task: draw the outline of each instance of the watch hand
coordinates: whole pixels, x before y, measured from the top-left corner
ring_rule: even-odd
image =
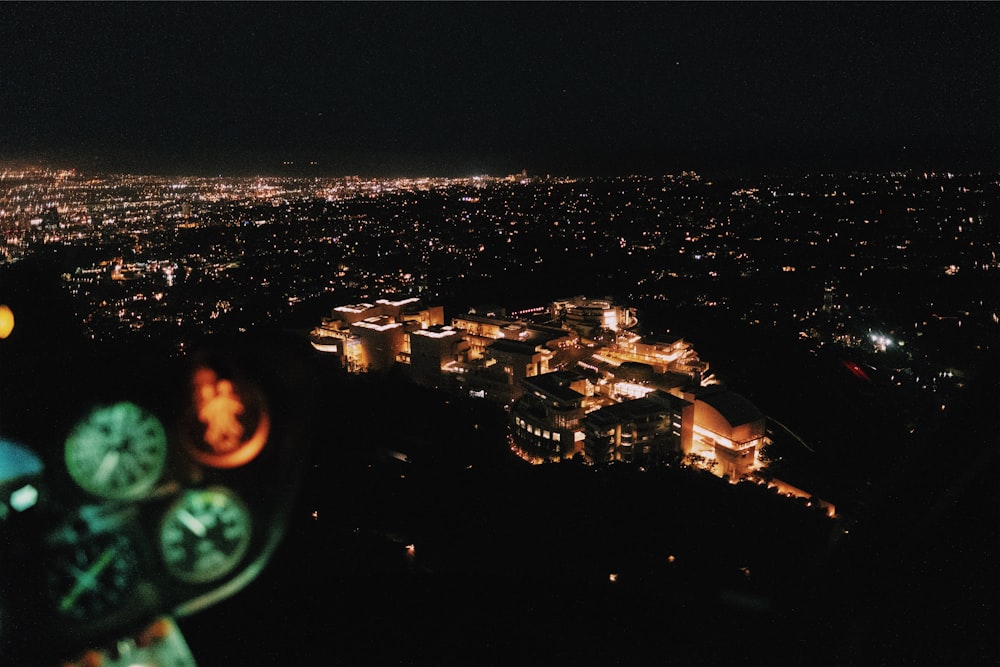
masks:
[[[205,524],[185,509],[181,509],[178,513],[178,519],[190,530],[198,537],[205,537],[207,532]]]
[[[113,427],[113,431],[117,436],[121,437],[127,433],[126,422],[129,416],[130,409],[124,404],[117,404],[112,413]]]
[[[117,466],[119,461],[120,456],[117,451],[111,450],[105,455],[93,476],[94,483],[103,483]]]
[[[87,589],[96,589],[97,579],[106,567],[112,562],[117,551],[116,546],[111,546],[104,551],[98,561],[85,571],[78,574],[75,584],[69,593],[62,598],[59,606],[61,611],[68,611],[75,603],[78,597]]]

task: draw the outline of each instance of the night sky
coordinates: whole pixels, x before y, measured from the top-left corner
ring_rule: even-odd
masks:
[[[1000,160],[1000,11],[994,3],[416,3],[167,3],[0,3],[0,161],[46,161],[88,169],[217,174],[303,172],[330,175],[502,175],[526,169],[530,174],[595,175],[697,171],[870,168],[994,168]]]

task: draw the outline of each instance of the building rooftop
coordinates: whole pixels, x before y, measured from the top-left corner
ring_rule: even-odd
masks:
[[[460,331],[451,326],[445,325],[433,325],[425,329],[417,329],[410,334],[420,336],[431,338],[442,338],[460,335]]]
[[[586,419],[599,426],[628,422],[638,418],[662,412],[666,409],[670,409],[678,411],[691,403],[665,392],[655,392],[645,397],[626,401],[603,407],[588,414]]]
[[[632,361],[625,361],[612,371],[616,379],[632,381],[649,381],[655,376],[655,370],[652,365],[640,362]]]
[[[462,320],[494,325],[501,327],[505,327],[511,324],[515,323],[515,321],[470,313],[463,314],[453,317],[453,320]]]
[[[672,346],[684,340],[682,336],[667,332],[653,335],[643,336],[640,341],[642,344],[652,346]]]
[[[561,299],[556,299],[553,303],[559,306],[567,305],[575,307],[594,307],[611,308],[615,306],[614,300],[610,297],[600,297],[592,298],[582,295],[575,296]]]
[[[522,383],[528,391],[535,391],[546,394],[561,402],[574,402],[583,399],[584,395],[569,387],[573,383],[585,379],[582,375],[571,371],[555,371],[538,375],[522,380]]]
[[[691,378],[684,374],[668,371],[668,372],[654,375],[651,379],[650,385],[661,390],[668,390],[689,385],[691,382]]]
[[[352,326],[361,328],[370,329],[378,331],[384,331],[403,326],[399,323],[393,322],[391,318],[384,316],[374,316],[352,324]]]
[[[357,314],[362,313],[375,307],[374,304],[362,303],[360,304],[352,304],[336,306],[333,311]]]
[[[516,354],[533,355],[537,352],[538,343],[534,342],[526,342],[504,338],[500,338],[488,345],[486,349]]]
[[[764,414],[746,398],[730,390],[717,386],[695,390],[694,395],[696,399],[706,403],[716,410],[733,426],[749,423],[765,418]]]
[[[407,298],[393,301],[385,298],[376,300],[376,303],[382,305],[388,305],[394,307],[400,307],[412,304],[419,304],[420,302],[419,298],[415,297]]]

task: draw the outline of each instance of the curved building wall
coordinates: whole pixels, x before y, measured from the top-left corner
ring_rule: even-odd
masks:
[[[766,418],[762,416],[747,423],[732,425],[724,415],[711,405],[701,400],[696,400],[695,404],[692,446],[690,452],[715,461],[714,472],[719,475],[740,478],[751,472],[757,465],[757,454],[763,443],[766,427]]]
[[[545,423],[540,424],[516,415],[513,420],[512,435],[516,445],[530,455],[551,460],[563,459],[572,457],[582,447],[582,440],[577,439],[578,430],[568,429],[557,429]]]
[[[583,431],[580,422],[580,409],[569,411],[558,411],[554,414],[534,404],[528,396],[515,402],[511,409],[512,438],[515,444],[530,456],[551,460],[570,458],[582,449]]]

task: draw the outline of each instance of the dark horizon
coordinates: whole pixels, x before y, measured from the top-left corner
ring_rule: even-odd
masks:
[[[764,176],[789,176],[820,173],[949,172],[962,173],[989,173],[1000,170],[1000,161],[990,159],[985,149],[982,155],[953,160],[938,151],[920,157],[901,155],[896,159],[888,159],[889,152],[869,152],[854,161],[845,155],[838,159],[810,160],[808,156],[763,162],[745,161],[708,160],[703,157],[689,160],[626,160],[610,158],[580,162],[557,160],[523,164],[510,160],[441,159],[400,156],[281,160],[282,156],[240,155],[221,157],[215,160],[171,159],[158,155],[149,159],[102,156],[67,156],[50,153],[17,156],[5,161],[4,167],[12,165],[59,169],[72,169],[89,174],[136,174],[166,177],[274,177],[330,178],[358,177],[368,179],[419,178],[466,178],[476,176],[500,177],[524,172],[531,177],[567,177],[572,178],[676,175],[688,170],[711,178],[752,178]]]
[[[43,161],[95,171],[199,175],[280,173],[284,170],[323,176],[453,176],[518,173],[598,176],[698,172],[756,173],[780,170],[977,170],[995,168],[1000,137],[997,51],[991,37],[1000,25],[1000,11],[988,3],[843,4],[617,3],[461,4],[269,3],[6,3],[0,10],[0,71],[6,84],[0,96],[0,161]]]

